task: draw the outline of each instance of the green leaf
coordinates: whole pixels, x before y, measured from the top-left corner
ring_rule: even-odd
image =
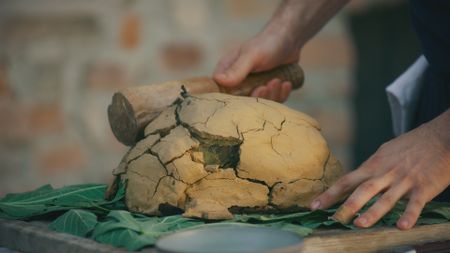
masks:
[[[264,224],[264,226],[275,228],[287,231],[293,232],[301,236],[306,236],[312,233],[313,231],[313,229],[303,226],[295,224],[282,222],[275,222],[277,223],[272,223]]]
[[[398,220],[401,216],[403,212],[403,210],[396,210],[394,207],[394,210],[393,210],[388,213],[381,219],[382,223],[383,223],[387,226],[394,226],[397,222]]]
[[[126,211],[115,211],[110,212],[106,217],[105,221],[98,224],[93,232],[92,237],[95,239],[100,236],[113,230],[129,230],[134,231],[139,233],[142,231],[141,226],[138,221],[134,219],[130,213]]]
[[[25,219],[36,216],[55,211],[67,210],[75,208],[87,208],[94,209],[98,211],[110,211],[101,205],[111,204],[119,200],[116,198],[111,201],[104,200],[104,193],[107,185],[102,184],[82,184],[80,185],[74,185],[56,189],[51,188],[51,186],[46,185],[30,192],[15,194],[9,194],[0,200],[0,212],[12,219]]]
[[[186,218],[179,215],[170,216],[154,219],[155,218],[141,221],[142,228],[142,232],[147,235],[157,237],[168,233],[174,231],[176,231],[200,225],[205,223],[203,221]]]
[[[442,218],[419,218],[416,224],[417,225],[426,225],[439,224],[443,223],[448,222],[448,219]]]
[[[49,228],[53,230],[58,232],[62,232],[82,237],[88,236],[88,233],[92,231],[97,223],[97,218],[95,214],[91,212],[83,210],[74,209],[66,212],[66,213],[59,217],[49,225]]]
[[[448,205],[446,206],[439,206],[435,208],[428,208],[423,212],[423,216],[426,216],[432,214],[438,215],[448,220],[450,220],[450,203],[445,203]]]
[[[21,198],[26,195],[37,195],[46,193],[52,190],[53,190],[52,186],[48,184],[46,185],[44,185],[32,191],[21,193],[10,193],[8,194],[2,199],[0,201],[13,201]]]
[[[134,217],[130,212],[127,211],[113,210],[105,217],[105,221],[98,223],[92,234],[92,238],[97,241],[110,244],[114,246],[126,248],[130,250],[136,250],[146,246],[150,246],[153,245],[157,238],[165,234],[195,226],[205,223],[204,222],[196,220],[185,218],[179,215],[163,217],[149,217],[138,214]]]
[[[156,243],[156,238],[140,234],[132,230],[126,229],[115,229],[117,230],[112,230],[98,236],[94,239],[99,242],[112,245],[116,247],[122,247],[128,249],[126,250],[134,251],[138,250],[146,246],[152,246]]]
[[[327,220],[329,216],[330,216],[334,213],[336,209],[332,208],[334,209],[323,210],[309,211],[301,212],[286,214],[239,214],[235,216],[233,220],[239,222],[252,222],[250,223],[258,222],[262,222],[293,221],[299,222],[306,219],[310,219],[315,216],[320,217],[321,220]]]

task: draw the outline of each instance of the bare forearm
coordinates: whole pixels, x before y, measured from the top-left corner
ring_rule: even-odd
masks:
[[[276,33],[286,37],[289,41],[297,47],[300,48],[324,26],[328,20],[336,14],[349,0],[283,0],[263,32]]]

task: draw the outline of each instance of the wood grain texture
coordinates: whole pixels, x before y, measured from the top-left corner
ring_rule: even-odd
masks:
[[[378,252],[389,251],[395,248],[424,244],[430,242],[444,241],[450,239],[450,223],[444,223],[442,224],[418,226],[410,230],[402,231],[395,228],[380,228],[366,229],[353,231],[337,232],[313,235],[309,237],[305,238],[304,252],[312,253],[333,252],[350,252],[355,253]]]

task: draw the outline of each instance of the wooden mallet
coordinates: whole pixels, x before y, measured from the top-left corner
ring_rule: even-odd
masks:
[[[108,115],[109,121],[112,131],[117,139],[122,143],[128,146],[131,146],[144,137],[143,134],[145,126],[161,113],[160,112],[175,101],[179,95],[183,84],[190,94],[199,94],[204,93],[219,92],[237,95],[248,96],[254,88],[265,84],[269,81],[275,78],[282,80],[291,81],[294,90],[302,86],[304,79],[304,75],[302,69],[296,64],[284,65],[269,71],[250,74],[240,85],[233,88],[228,88],[220,86],[212,79],[208,77],[200,77],[149,85],[139,86],[126,88],[118,92],[113,95],[112,102],[108,107]]]

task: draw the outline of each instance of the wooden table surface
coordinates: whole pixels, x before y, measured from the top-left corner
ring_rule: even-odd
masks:
[[[401,231],[395,228],[379,228],[356,230],[350,231],[344,230],[321,231],[305,238],[303,252],[310,252],[314,253],[323,252],[395,252],[395,249],[406,246],[419,245],[431,242],[445,241],[450,240],[450,222],[441,224],[418,226],[410,230],[405,231]],[[107,245],[101,244],[89,239],[77,237],[67,234],[58,233],[47,229],[45,224],[34,222],[13,221],[0,219],[0,246],[5,247],[23,252],[46,252],[51,253],[55,252],[88,253],[94,252],[117,253],[129,252]],[[149,248],[139,252],[152,253],[157,252],[154,248]]]

